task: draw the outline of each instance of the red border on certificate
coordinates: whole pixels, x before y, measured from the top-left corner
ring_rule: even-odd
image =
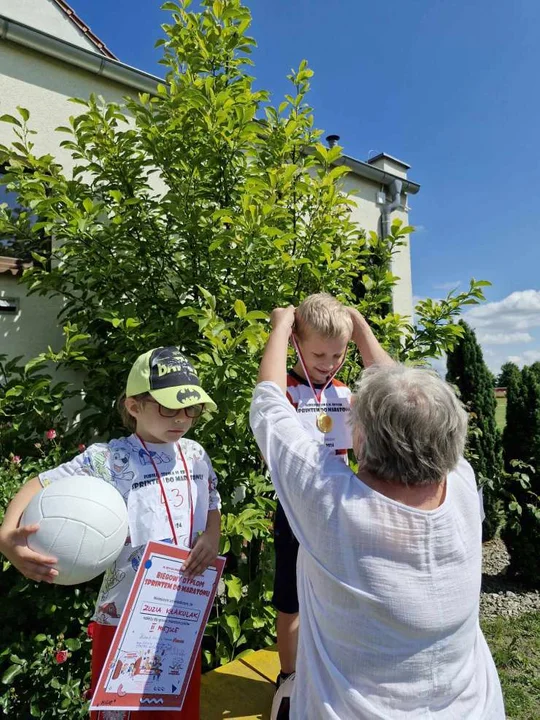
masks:
[[[118,626],[116,631],[92,699],[91,710],[95,711],[112,710],[181,710],[195,663],[199,652],[204,632],[217,590],[218,583],[225,564],[225,558],[219,556],[206,572],[211,571],[216,572],[209,589],[209,596],[202,601],[205,603],[201,618],[199,613],[197,620],[199,625],[189,661],[180,690],[173,693],[143,692],[121,692],[122,684],[113,692],[107,689],[114,671],[118,665],[121,652],[127,637],[127,631],[134,622],[134,611],[141,598],[141,593],[147,590],[145,583],[154,558],[159,560],[168,559],[181,564],[189,557],[189,551],[167,543],[150,541],[146,546]],[[157,581],[148,580],[149,586]],[[178,577],[183,579],[183,574],[179,572]],[[192,583],[198,579],[193,577]],[[177,592],[183,592],[180,587]],[[194,592],[189,589],[185,592]]]

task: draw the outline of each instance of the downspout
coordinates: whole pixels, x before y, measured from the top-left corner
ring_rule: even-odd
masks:
[[[398,179],[393,179],[389,186],[391,202],[385,202],[381,208],[381,229],[383,238],[387,237],[390,233],[391,223],[391,213],[395,210],[401,207],[401,197],[403,182]]]
[[[401,207],[401,197],[403,182],[398,179],[393,179],[389,186],[389,193],[391,198],[391,202],[385,202],[381,208],[381,223],[382,237],[383,239],[390,235],[391,229],[391,215],[393,211]],[[394,311],[394,294],[392,291],[391,296],[391,307]],[[393,263],[393,258],[391,261],[391,266]]]

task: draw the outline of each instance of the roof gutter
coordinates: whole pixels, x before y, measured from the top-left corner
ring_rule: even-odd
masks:
[[[344,165],[351,169],[356,174],[376,182],[384,186],[389,186],[396,180],[401,182],[402,186],[402,192],[410,194],[417,194],[420,189],[420,185],[411,181],[380,169],[362,161],[357,160],[348,156],[344,155],[335,162],[336,165]]]
[[[105,56],[78,46],[4,16],[0,14],[0,40],[8,41],[31,49],[63,62],[131,88],[141,92],[155,94],[157,85],[164,82],[161,78],[142,71]]]

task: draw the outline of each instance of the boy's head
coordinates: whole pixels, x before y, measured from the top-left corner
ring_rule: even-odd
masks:
[[[153,442],[175,442],[187,432],[193,423],[193,419],[200,416],[204,409],[215,409],[215,404],[201,387],[194,368],[177,347],[160,347],[147,352],[138,357],[131,369],[127,382],[125,395],[121,403],[122,416],[128,429],[134,430],[146,440]]]
[[[342,362],[346,353],[348,344],[351,338],[353,326],[349,312],[338,300],[326,293],[319,293],[308,296],[296,309],[294,331],[298,341],[309,377],[315,384],[324,384]],[[297,367],[297,372],[302,368]]]

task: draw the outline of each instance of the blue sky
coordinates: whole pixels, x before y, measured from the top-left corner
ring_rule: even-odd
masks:
[[[540,109],[540,97],[537,91],[540,62],[540,3],[536,0],[518,0],[496,3],[486,0],[386,0],[385,4],[357,0],[245,0],[253,15],[251,34],[257,41],[254,73],[259,87],[270,90],[277,102],[287,90],[286,74],[305,57],[315,72],[310,99],[317,125],[327,133],[339,133],[345,153],[363,160],[382,150],[411,164],[410,177],[422,185],[419,195],[410,198],[411,222],[419,229],[411,241],[414,295],[440,297],[450,287],[466,285],[470,277],[489,279],[494,285],[487,290],[488,303],[468,314],[467,319],[476,327],[488,364],[495,370],[509,357],[526,364],[540,358],[540,248],[537,219],[540,184],[537,120]],[[69,0],[73,8],[123,62],[160,75],[159,52],[152,47],[166,16],[154,0],[139,2],[124,0]]]

